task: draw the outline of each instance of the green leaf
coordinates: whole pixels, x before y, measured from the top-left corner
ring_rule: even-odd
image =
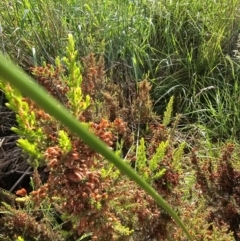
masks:
[[[68,137],[67,133],[65,131],[61,130],[58,132],[59,138],[59,145],[61,149],[62,149],[65,154],[67,154],[72,148],[70,139]]]
[[[163,121],[163,125],[167,126],[168,125],[170,124],[172,115],[173,107],[174,96],[173,95],[170,99],[169,103],[167,104],[166,111],[164,113]]]

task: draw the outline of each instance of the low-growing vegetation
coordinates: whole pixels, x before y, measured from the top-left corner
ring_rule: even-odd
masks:
[[[64,106],[91,132],[103,141],[118,156],[157,191],[178,215],[195,241],[229,241],[240,240],[240,221],[239,108],[239,14],[240,4],[239,0],[225,1],[154,1],[146,0],[136,1],[82,0],[54,1],[1,1],[0,6],[0,34],[1,52],[5,57],[13,60],[27,72],[41,86]],[[169,214],[157,204],[155,200],[101,155],[94,151],[61,123],[8,83],[0,81],[1,96],[0,101],[0,239],[8,241],[13,240],[49,240],[64,241],[97,240],[104,241],[119,240],[186,241],[186,235]]]

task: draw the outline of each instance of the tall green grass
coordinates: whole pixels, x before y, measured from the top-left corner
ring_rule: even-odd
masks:
[[[222,122],[226,112],[230,113],[234,116],[238,114],[236,100],[231,101],[233,91],[237,97],[235,85],[238,81],[238,63],[233,56],[239,30],[239,0],[222,0],[218,1],[174,0],[159,1],[155,0],[113,0],[91,0],[45,1],[33,0],[11,1],[3,0],[0,4],[0,23],[3,30],[1,48],[3,53],[7,54],[16,59],[20,65],[26,69],[31,65],[38,64],[45,60],[52,63],[57,55],[63,56],[65,49],[67,34],[71,32],[76,40],[76,45],[82,57],[92,52],[105,57],[107,74],[116,81],[128,82],[141,79],[146,76],[151,80],[154,87],[152,94],[155,100],[155,108],[158,113],[162,113],[170,96],[175,95],[176,102],[174,111],[184,113],[186,117],[202,124],[211,123],[209,128],[217,129],[222,128],[218,136],[223,137],[235,136],[238,128],[238,119],[228,122]],[[231,125],[236,125],[233,132]],[[218,96],[220,102],[215,102]],[[219,123],[226,127],[219,127]]]

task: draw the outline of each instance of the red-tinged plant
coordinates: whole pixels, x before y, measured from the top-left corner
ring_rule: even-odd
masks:
[[[239,218],[240,218],[239,212],[240,204],[240,190],[239,188],[240,172],[238,169],[238,159],[239,149],[234,144],[228,143],[222,147],[221,155],[216,160],[210,159],[203,159],[198,157],[196,151],[193,151],[191,160],[196,173],[196,178],[197,182],[196,189],[199,190],[204,197],[207,201],[208,205],[208,214],[207,219],[209,223],[214,223],[220,228],[226,224],[228,227],[227,231],[232,231],[236,240],[240,240]],[[208,230],[212,230],[212,226],[210,226]]]
[[[16,111],[18,120],[20,124],[18,129],[14,129],[22,136],[18,143],[33,158],[28,161],[34,168],[33,182],[34,190],[26,197],[32,209],[37,210],[36,218],[41,221],[51,213],[43,214],[46,207],[54,211],[60,222],[60,231],[66,231],[61,235],[67,239],[79,239],[87,235],[91,236],[91,240],[156,240],[166,241],[172,236],[175,225],[169,215],[160,209],[152,198],[147,195],[133,182],[124,176],[111,164],[100,155],[93,151],[76,136],[47,114],[27,98],[24,98],[7,84],[10,100],[10,107]],[[171,122],[173,99],[172,97],[161,122],[152,111],[152,103],[149,97],[151,86],[146,79],[131,87],[127,93],[121,85],[108,81],[104,75],[104,65],[102,57],[97,62],[93,54],[83,60],[84,71],[76,60],[76,53],[73,41],[68,41],[67,56],[63,61],[66,67],[66,72],[58,58],[56,62],[56,67],[47,65],[32,68],[32,73],[42,86],[48,90],[49,94],[57,98],[91,131],[101,139],[130,165],[136,170],[142,178],[152,184],[162,197],[177,210],[183,211],[187,207],[181,198],[182,192],[179,188],[183,175],[181,161],[184,155],[184,149],[185,143],[174,142],[174,128],[168,127]],[[47,177],[43,184],[38,172],[40,167],[45,167]],[[20,234],[18,229],[11,226],[14,234]],[[198,235],[199,229],[193,229],[193,235]],[[37,229],[30,236],[38,236]]]

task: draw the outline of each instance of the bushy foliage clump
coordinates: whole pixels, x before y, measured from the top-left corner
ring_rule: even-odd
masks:
[[[8,107],[16,112],[18,126],[12,129],[21,136],[17,143],[30,156],[28,161],[34,170],[32,180],[33,191],[27,195],[22,189],[17,192],[23,198],[16,198],[12,195],[13,204],[0,206],[2,218],[0,220],[1,226],[0,230],[5,240],[10,240],[21,236],[28,240],[38,239],[43,240],[77,240],[84,237],[93,240],[172,240],[184,240],[184,236],[168,215],[142,190],[133,182],[120,173],[117,169],[100,155],[95,152],[60,123],[42,110],[29,99],[23,96],[8,84],[1,84],[1,88],[5,91],[9,101]],[[155,188],[158,192],[182,217],[194,238],[198,240],[225,240],[233,240],[227,225],[234,231],[227,219],[223,219],[224,223],[219,223],[214,219],[209,219],[209,210],[204,210],[206,203],[199,197],[191,203],[184,198],[186,192],[184,170],[186,164],[187,154],[186,143],[182,141],[178,142],[176,128],[179,118],[172,122],[173,96],[170,100],[162,120],[153,112],[150,96],[151,86],[147,78],[135,85],[118,83],[109,80],[105,75],[103,58],[96,59],[92,53],[82,60],[82,65],[78,62],[73,37],[69,35],[66,57],[56,59],[55,65],[46,64],[32,68],[31,72],[40,85],[65,105],[74,116],[101,139],[118,155]],[[44,183],[41,179],[41,168],[45,168],[48,177]],[[194,156],[189,156],[190,164],[197,168]],[[194,192],[202,192],[204,185],[196,185]],[[204,179],[196,178],[197,184]],[[197,206],[202,207],[201,211],[195,210]],[[196,171],[197,178],[201,172]]]
[[[63,223],[67,224],[65,229],[67,236],[78,237],[91,233],[91,240],[127,240],[134,236],[139,236],[143,238],[149,236],[164,237],[166,233],[167,222],[160,218],[155,220],[163,215],[156,203],[131,181],[124,176],[111,164],[101,156],[93,151],[74,135],[36,105],[29,99],[22,96],[8,84],[2,87],[9,98],[9,107],[16,112],[19,126],[12,129],[19,134],[18,145],[30,155],[29,164],[35,169],[33,178],[34,188],[25,202],[30,203],[33,210],[37,210],[49,205],[56,211]],[[120,86],[109,81],[104,76],[104,66],[102,57],[97,63],[93,55],[83,59],[83,71],[76,59],[77,53],[74,47],[74,42],[70,34],[67,50],[67,56],[61,60],[57,57],[55,66],[47,65],[32,68],[32,73],[37,81],[52,95],[62,102],[70,111],[74,115],[111,148],[115,150],[117,155],[121,156],[151,183],[155,182],[165,193],[169,187],[174,188],[178,180],[177,174],[178,170],[171,170],[171,158],[163,162],[170,170],[165,170],[164,166],[158,158],[164,159],[165,152],[171,153],[172,149],[167,150],[167,145],[169,148],[167,129],[159,123],[153,123],[157,117],[152,111],[151,101],[149,97],[150,85],[146,80],[141,81],[136,88],[132,88],[133,95],[128,98]],[[37,230],[33,229],[22,218],[27,238],[40,237],[44,240],[48,238],[47,232],[43,238]],[[5,215],[4,220],[14,231],[8,235],[22,235],[23,229],[21,225],[12,226],[12,216]],[[46,183],[42,183],[37,170],[41,167],[46,167],[48,178]],[[169,184],[167,176],[163,185],[157,182],[165,173],[169,173]],[[7,209],[14,214],[14,209],[3,205],[2,209]],[[153,139],[149,144],[143,141],[148,137]],[[164,145],[158,146],[160,139],[165,140]],[[176,175],[175,182],[170,179],[171,175]],[[34,214],[29,214],[29,220],[34,218]],[[8,228],[4,226],[3,231],[7,232]],[[145,150],[149,145],[149,151]],[[148,160],[150,160],[150,164],[148,168]],[[153,171],[154,176],[150,177]],[[154,154],[157,149],[158,153]]]

